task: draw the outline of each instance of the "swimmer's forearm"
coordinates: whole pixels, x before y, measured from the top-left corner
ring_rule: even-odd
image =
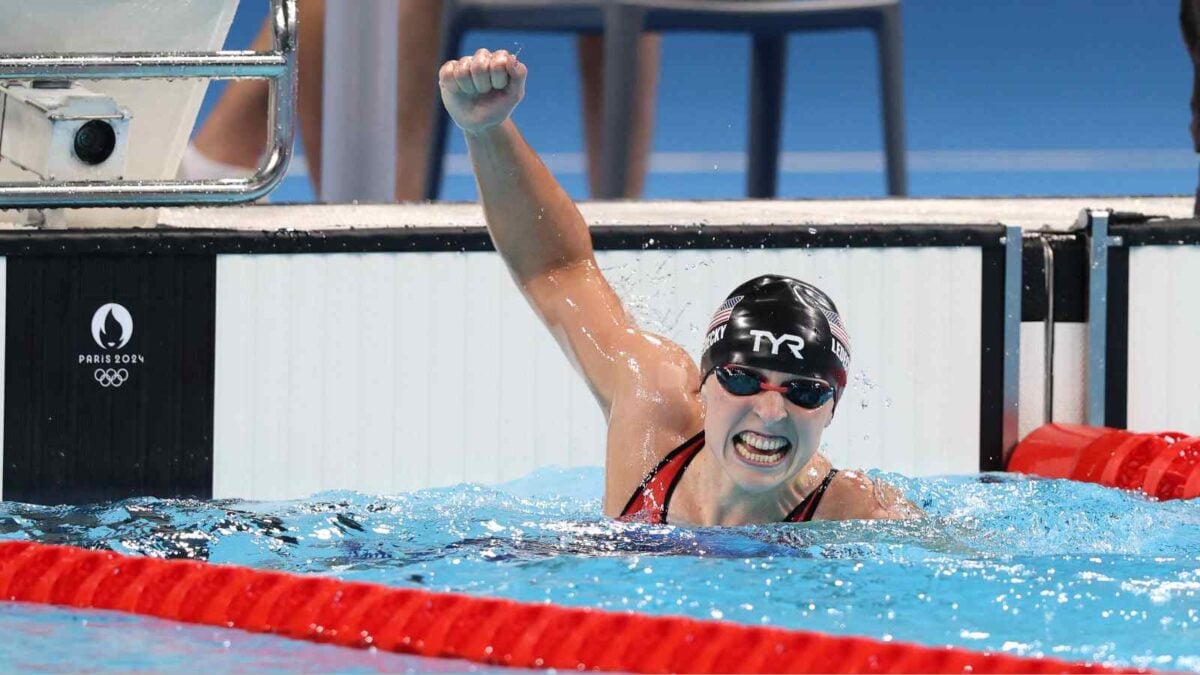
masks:
[[[524,282],[547,272],[593,258],[593,249],[587,225],[573,202],[522,136],[509,118],[499,125],[483,131],[466,134],[467,143],[489,232],[496,247],[519,282]]]

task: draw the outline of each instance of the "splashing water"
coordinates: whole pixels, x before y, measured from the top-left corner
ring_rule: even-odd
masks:
[[[731,621],[1013,653],[1200,672],[1200,501],[1155,503],[1135,494],[1066,481],[1026,480],[1005,474],[921,479],[872,473],[899,486],[930,515],[921,521],[851,521],[709,529],[615,523],[600,513],[603,470],[548,468],[497,488],[468,485],[386,497],[332,491],[304,501],[267,502],[133,499],[100,506],[38,507],[11,503],[0,505],[0,536],[162,557],[184,557],[432,590]]]

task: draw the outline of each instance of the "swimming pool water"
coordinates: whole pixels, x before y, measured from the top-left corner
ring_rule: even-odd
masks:
[[[726,528],[690,528],[616,523],[600,515],[601,469],[546,469],[499,487],[467,485],[387,497],[338,492],[288,502],[202,501],[138,499],[87,507],[39,507],[10,503],[0,504],[0,539],[27,539],[163,557],[187,557],[399,586],[620,610],[625,609],[938,645],[953,645],[1026,655],[1200,672],[1200,501],[1156,503],[1136,494],[1065,481],[1031,480],[1004,474],[915,479],[886,475],[930,514],[921,521],[817,523]],[[306,649],[333,650],[318,670],[403,669],[414,666],[377,660],[402,656],[361,654],[331,647],[262,647],[282,639],[190,626],[200,643],[179,649],[203,651],[213,640],[247,658]],[[79,631],[81,612],[0,604],[0,625],[39,626],[42,632]],[[241,647],[227,647],[217,633],[233,633]],[[2,654],[0,668],[30,667]],[[150,620],[121,617],[107,621],[146,622]]]
[[[76,611],[53,607],[8,603],[0,606],[0,634],[4,634],[4,648],[0,650],[0,668],[5,672],[53,671],[60,672],[252,672],[256,673],[489,672],[503,670],[452,659],[431,659],[377,651],[350,649],[236,630],[186,624],[106,611]]]

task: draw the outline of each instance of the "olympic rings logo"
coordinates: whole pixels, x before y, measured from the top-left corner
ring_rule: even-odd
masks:
[[[119,387],[127,381],[129,374],[125,368],[115,369],[110,369],[99,368],[94,371],[94,378],[102,387]]]

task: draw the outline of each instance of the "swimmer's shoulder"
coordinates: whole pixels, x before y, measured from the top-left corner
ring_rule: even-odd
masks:
[[[610,427],[634,425],[642,429],[660,430],[665,436],[694,435],[703,424],[703,409],[699,394],[699,369],[692,357],[678,344],[666,338],[638,330],[636,335],[627,340],[623,353],[625,364],[608,420]]]
[[[904,497],[903,493],[895,486],[869,476],[858,470],[839,470],[838,474],[830,484],[817,515],[818,519],[837,520],[864,519],[878,520],[885,519],[892,520],[924,517],[923,511]]]
[[[703,407],[700,401],[698,367],[684,349],[668,339],[640,331],[636,338],[627,342],[623,354],[626,362],[609,410],[607,435],[605,512],[618,511],[651,471],[669,454],[703,429]]]

